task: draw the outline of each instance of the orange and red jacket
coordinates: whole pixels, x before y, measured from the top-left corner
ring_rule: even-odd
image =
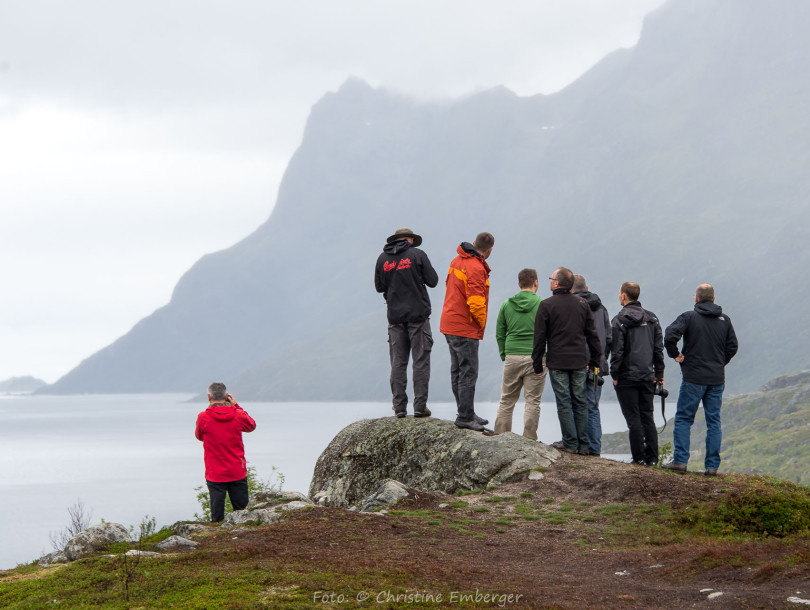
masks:
[[[451,263],[446,280],[445,298],[440,323],[440,333],[471,338],[479,340],[483,339],[487,318],[489,299],[489,280],[490,268],[486,262],[470,243],[464,241],[457,249],[458,255]]]

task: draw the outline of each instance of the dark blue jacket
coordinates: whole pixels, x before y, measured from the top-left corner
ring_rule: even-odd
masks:
[[[683,381],[700,385],[724,385],[724,368],[736,353],[738,348],[738,341],[730,319],[722,311],[721,307],[710,301],[702,301],[695,304],[693,311],[684,312],[666,329],[664,343],[669,357],[676,358],[680,352],[684,354],[684,360],[681,364]],[[677,344],[683,336],[683,347],[680,351]]]

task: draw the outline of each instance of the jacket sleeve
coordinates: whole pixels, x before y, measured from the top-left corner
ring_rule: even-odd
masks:
[[[487,304],[486,300],[487,290],[486,291],[487,275],[482,266],[476,264],[474,269],[468,269],[467,292],[467,298],[466,303],[469,309],[472,319],[477,323],[480,328],[485,328],[487,319]]]
[[[585,329],[586,340],[589,348],[590,361],[588,364],[591,369],[598,368],[601,362],[602,352],[601,342],[595,327],[593,314],[587,304],[582,300],[586,312]]]
[[[611,328],[612,332],[610,370],[611,377],[618,380],[618,373],[621,367],[624,356],[626,329],[621,323],[619,323],[617,318],[614,318]]]
[[[691,312],[685,312],[678,317],[675,321],[666,328],[664,336],[664,345],[668,355],[672,358],[679,356],[680,350],[677,345],[685,332],[690,318]]]
[[[546,337],[547,319],[545,309],[542,302],[538,308],[535,320],[534,337],[534,342],[532,356],[533,368],[536,374],[540,374],[544,371],[543,362],[543,357],[545,353],[547,336]]]
[[[246,432],[251,432],[256,429],[256,424],[252,417],[237,404],[234,405],[234,406],[240,419],[240,427],[241,431]]]
[[[438,275],[432,266],[429,259],[423,251],[421,258],[420,256],[422,278],[425,285],[431,288],[436,287],[438,283]]]
[[[195,436],[197,440],[201,441],[203,440],[202,419],[204,414],[200,413],[197,418],[195,430]]]
[[[665,364],[664,359],[663,335],[660,323],[656,318],[654,329],[653,360],[654,376],[660,379],[664,377]]]
[[[728,364],[737,352],[738,348],[738,342],[737,337],[730,319],[728,317],[728,329],[725,346],[725,364]]]
[[[496,339],[501,360],[505,361],[505,344],[507,332],[507,326],[505,312],[506,302],[501,307],[498,314],[496,325]]]
[[[376,291],[385,295],[386,287],[382,275],[382,267],[381,262],[379,257],[375,266],[374,279]]]
[[[610,355],[612,351],[612,329],[608,313],[606,309],[602,307],[601,313],[604,320],[603,322],[605,327],[605,351],[603,358],[608,366],[610,361]],[[609,374],[609,370],[601,372],[603,376]]]

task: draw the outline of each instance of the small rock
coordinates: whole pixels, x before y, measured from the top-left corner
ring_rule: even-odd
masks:
[[[623,571],[619,572],[616,572],[615,575],[618,576],[625,576],[630,575],[630,572],[628,571]]]
[[[142,556],[147,557],[160,556],[160,553],[149,551],[140,551],[136,549],[131,549],[124,554],[127,556]]]
[[[804,605],[810,605],[810,599],[803,599],[793,596],[787,598],[787,602],[797,604]]]
[[[714,591],[714,589],[709,588],[707,589],[701,589],[700,592],[701,593],[705,594]]]
[[[541,480],[544,479],[544,474],[540,472],[533,470],[529,472],[528,476],[528,480],[533,481]]]
[[[281,515],[271,508],[265,508],[267,509],[245,510],[234,511],[228,514],[225,519],[225,523],[234,526],[239,525],[254,524],[258,525],[276,523],[281,519]]]
[[[177,523],[172,526],[172,530],[174,534],[183,537],[187,537],[196,533],[202,532],[206,530],[206,526],[198,523]]]
[[[131,542],[131,538],[127,530],[122,524],[116,523],[104,523],[90,527],[75,536],[69,541],[64,550],[64,554],[68,560],[72,561],[96,551],[106,546],[119,542]]]
[[[174,549],[183,550],[188,550],[196,548],[199,543],[174,535],[155,545],[157,549],[164,550]]]
[[[408,490],[406,486],[400,482],[392,479],[387,479],[382,482],[373,493],[361,501],[360,505],[360,509],[364,511],[372,511],[387,506],[394,505],[402,499],[408,496]]]
[[[649,569],[656,569],[664,567],[664,564],[657,564],[650,566]]]
[[[306,501],[291,501],[290,503],[284,504],[279,507],[281,511],[288,511],[297,510],[313,506],[312,502]]]
[[[715,599],[723,595],[723,592],[721,592],[717,591],[719,592],[714,592],[708,595],[707,599]]]
[[[442,503],[438,505],[438,508],[442,509],[447,508],[450,506],[448,503]]]

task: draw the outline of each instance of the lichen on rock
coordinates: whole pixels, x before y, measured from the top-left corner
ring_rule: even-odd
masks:
[[[526,478],[535,467],[547,467],[561,455],[556,449],[512,433],[490,436],[458,428],[452,422],[430,418],[420,419],[386,417],[355,422],[338,433],[318,459],[308,496],[318,504],[329,506],[350,506],[358,504],[376,492],[383,481],[392,479],[419,490],[452,493],[460,489],[478,489]]]

